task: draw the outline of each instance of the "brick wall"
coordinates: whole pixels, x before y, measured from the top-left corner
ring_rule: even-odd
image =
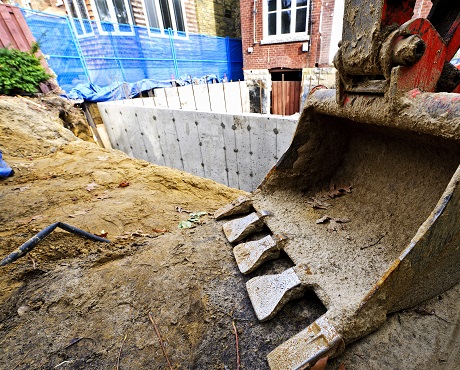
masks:
[[[329,52],[331,40],[331,34],[333,18],[334,12],[335,0],[326,0],[322,2],[322,7],[321,16],[322,14],[321,23],[321,45],[319,59],[319,65],[327,65],[329,62]]]
[[[414,18],[425,18],[427,17],[432,6],[432,4],[431,0],[417,0],[416,3],[414,10]]]
[[[302,45],[307,41],[280,43],[263,45],[259,42],[263,39],[263,0],[258,0],[256,4],[257,8],[256,21],[256,31],[254,36],[253,10],[254,2],[246,0],[240,1],[242,38],[244,65],[244,70],[261,69],[284,68],[298,69],[310,67],[314,67],[317,62],[327,61],[329,52],[330,28],[332,25],[331,11],[335,0],[328,1],[328,8],[326,17],[323,17],[323,41],[321,47],[321,37],[319,31],[321,19],[321,0],[312,0],[311,13],[311,20],[309,23],[311,38],[309,52],[302,51]],[[249,47],[253,47],[253,53],[248,52]]]
[[[240,14],[238,1],[232,0],[195,0],[196,6],[196,14],[198,30],[198,33],[207,35],[218,36],[227,36],[235,38],[239,38],[241,34],[240,31]]]

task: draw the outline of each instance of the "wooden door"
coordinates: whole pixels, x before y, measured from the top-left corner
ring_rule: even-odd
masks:
[[[300,111],[300,97],[301,81],[272,81],[272,114],[281,115],[291,115]]]

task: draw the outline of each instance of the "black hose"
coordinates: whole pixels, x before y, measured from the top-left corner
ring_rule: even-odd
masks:
[[[89,239],[102,242],[110,243],[110,241],[101,237],[95,235],[62,222],[57,222],[42,230],[33,237],[20,246],[20,247],[3,259],[0,263],[0,267],[8,264],[16,260],[26,254],[34,248],[39,242],[45,238],[58,227],[64,230]]]

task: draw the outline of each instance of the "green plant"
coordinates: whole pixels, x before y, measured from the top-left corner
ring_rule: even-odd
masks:
[[[29,51],[24,52],[16,49],[6,48],[0,48],[0,94],[13,95],[23,93],[32,93],[37,92],[37,88],[40,83],[48,80],[51,76],[45,70],[41,64],[39,58],[35,54],[38,50],[38,44],[34,43]]]

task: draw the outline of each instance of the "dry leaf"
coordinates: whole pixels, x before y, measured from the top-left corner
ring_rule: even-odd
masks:
[[[327,230],[330,232],[337,231],[341,229],[341,226],[333,219],[331,219],[327,227]]]
[[[312,208],[317,209],[326,209],[332,205],[317,198],[313,197],[311,197],[307,202]]]
[[[125,181],[123,181],[117,186],[120,187],[126,187],[130,185],[129,182]]]
[[[167,229],[152,229],[153,232],[158,233],[164,233],[168,231]]]
[[[91,208],[89,208],[89,209],[77,211],[75,213],[67,215],[69,216],[67,217],[74,218],[78,216],[86,214],[93,209]]]
[[[19,187],[12,189],[15,190],[19,190],[21,192],[25,191],[30,189],[30,186],[21,186],[23,187]]]
[[[328,223],[327,230],[331,232],[340,230],[344,228],[341,224],[350,222],[351,220],[347,218],[333,218],[329,216],[326,215],[321,218],[317,220],[316,219],[316,224],[323,224]]]
[[[85,188],[86,190],[90,192],[91,191],[93,191],[96,187],[100,186],[98,184],[93,182],[93,183],[88,184]]]
[[[27,219],[19,220],[18,223],[23,224],[27,224],[35,220],[38,220],[43,218],[43,216],[41,215],[37,215]]]
[[[91,200],[93,201],[104,200],[112,197],[108,194],[108,190],[104,191],[103,193],[95,195],[95,199]]]
[[[351,193],[352,191],[352,185],[335,187],[335,184],[331,184],[330,189],[329,195],[332,199],[333,198],[345,195],[347,193]]]
[[[181,208],[183,207],[175,206],[175,210],[180,213],[184,212],[187,213],[191,213],[191,211]]]
[[[93,234],[99,237],[106,238],[108,234],[109,233],[103,230],[101,230],[101,232],[97,234]]]
[[[331,217],[326,215],[320,218],[321,219],[316,220],[316,224],[321,224],[325,223],[330,220],[331,220]]]
[[[328,358],[327,356],[325,357],[320,359],[316,362],[314,366],[311,367],[311,370],[325,370],[327,365]]]

